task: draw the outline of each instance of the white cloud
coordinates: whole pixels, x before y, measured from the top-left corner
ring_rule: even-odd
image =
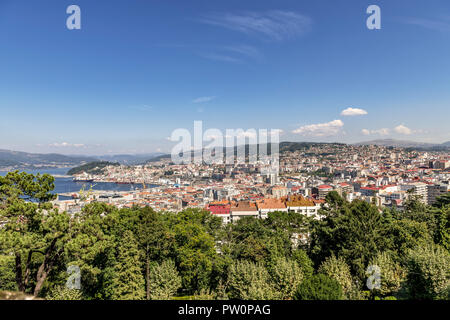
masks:
[[[349,107],[341,112],[341,115],[344,116],[355,116],[364,115],[368,114],[368,112],[362,109],[358,108],[353,108]]]
[[[315,137],[332,136],[338,134],[341,130],[344,124],[341,120],[333,120],[333,121],[326,123],[314,124],[303,126],[293,131],[293,133],[308,136],[317,136]]]
[[[266,12],[249,12],[238,14],[227,13],[223,14],[215,14],[207,16],[200,20],[200,22],[248,34],[258,34],[270,39],[279,41],[301,35],[309,31],[311,27],[312,21],[309,17],[292,11],[271,10]]]
[[[204,54],[200,54],[201,57],[211,60],[223,62],[236,63],[240,63],[243,61],[240,59],[236,58],[229,55],[223,54],[210,53],[206,53]]]
[[[362,129],[361,132],[364,135],[381,135],[383,136],[388,135],[393,131],[398,134],[407,135],[423,133],[427,132],[423,130],[413,130],[407,127],[403,124],[397,126],[393,129],[392,130],[388,128],[383,128],[375,130]]]
[[[422,18],[415,18],[407,17],[409,18],[404,18],[400,19],[400,21],[406,24],[413,25],[421,27],[432,30],[434,30],[442,32],[450,32],[450,25],[449,21],[436,19],[436,18],[432,19]]]
[[[362,131],[361,131],[363,135],[376,135],[374,134],[381,135],[388,135],[390,133],[390,129],[386,128],[382,128],[380,129],[374,130],[362,129]]]
[[[262,55],[258,49],[252,46],[246,45],[236,45],[232,46],[227,46],[223,49],[237,54],[253,58],[261,61]]]
[[[195,103],[204,103],[209,102],[215,99],[217,97],[213,96],[207,96],[203,97],[199,97],[193,100],[192,102]]]
[[[414,131],[404,125],[402,125],[404,124],[400,125],[394,128],[395,132],[400,134],[407,135],[411,135],[413,132]]]
[[[390,131],[390,129],[386,128],[382,128],[380,129],[372,131],[376,134],[383,135],[389,135]]]
[[[61,143],[53,143],[48,146],[53,147],[73,147],[78,148],[85,147],[85,145],[83,144],[72,144],[67,142],[63,142]]]
[[[132,105],[134,106],[129,106],[128,108],[133,110],[142,111],[149,111],[154,107],[147,105]]]

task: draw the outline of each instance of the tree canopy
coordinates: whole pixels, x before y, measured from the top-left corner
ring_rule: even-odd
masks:
[[[436,206],[425,206],[413,198],[403,210],[381,209],[370,203],[358,200],[347,202],[338,193],[330,193],[320,211],[322,219],[316,220],[295,212],[270,212],[267,219],[247,217],[226,225],[217,217],[202,209],[186,209],[179,212],[158,212],[148,207],[118,208],[102,202],[95,202],[85,205],[80,213],[72,214],[55,209],[52,204],[54,180],[51,176],[12,172],[0,178],[0,290],[15,290],[49,299],[167,299],[189,297],[256,299],[446,299],[450,290],[449,246],[450,240],[450,206],[443,196]],[[367,288],[368,266],[378,266],[380,285],[375,288]],[[68,280],[79,276],[80,288],[67,288]],[[301,235],[308,241],[294,241]],[[80,274],[68,272],[73,266]]]

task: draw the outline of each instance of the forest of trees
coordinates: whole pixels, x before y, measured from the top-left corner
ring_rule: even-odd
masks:
[[[222,225],[222,220],[201,209],[187,209],[177,213],[156,212],[149,207],[119,209],[101,202],[86,205],[80,213],[72,215],[56,211],[49,202],[53,199],[54,180],[52,176],[12,172],[0,178],[0,290],[17,291],[48,299],[276,299],[327,300],[356,299],[450,299],[450,194],[443,196],[435,206],[425,206],[416,199],[409,200],[404,211],[389,209],[382,210],[371,204],[356,200],[350,203],[334,192],[329,194],[320,213],[326,216],[321,220],[313,220],[296,213],[273,212],[266,219],[244,218],[232,224]],[[77,266],[81,272],[81,289],[68,288],[66,284],[69,277],[69,266]],[[299,234],[309,234],[309,242],[292,241]],[[369,266],[377,266],[380,275],[367,273]]]
[[[104,170],[107,166],[120,166],[120,164],[116,162],[102,161],[93,161],[95,162],[90,162],[71,169],[66,173],[69,175],[73,175],[80,174],[84,172],[88,174],[102,174]]]

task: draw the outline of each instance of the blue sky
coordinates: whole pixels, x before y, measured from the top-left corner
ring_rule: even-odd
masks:
[[[175,128],[193,129],[193,120],[202,120],[204,129],[275,128],[283,130],[280,141],[325,141],[354,142],[388,138],[440,143],[450,140],[450,2],[446,0],[414,1],[317,0],[267,1],[214,1],[66,0],[0,0],[0,148],[36,152],[54,152],[72,154],[136,153],[169,151],[172,144],[167,139]],[[381,7],[382,30],[368,30],[366,8],[373,3]],[[82,30],[68,30],[66,9],[71,3],[81,7]]]

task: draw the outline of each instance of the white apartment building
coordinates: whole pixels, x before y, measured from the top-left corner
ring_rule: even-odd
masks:
[[[410,191],[412,196],[418,196],[421,202],[425,204],[428,204],[428,185],[422,182],[414,182],[412,183],[404,184],[400,185],[401,190],[404,191]]]

